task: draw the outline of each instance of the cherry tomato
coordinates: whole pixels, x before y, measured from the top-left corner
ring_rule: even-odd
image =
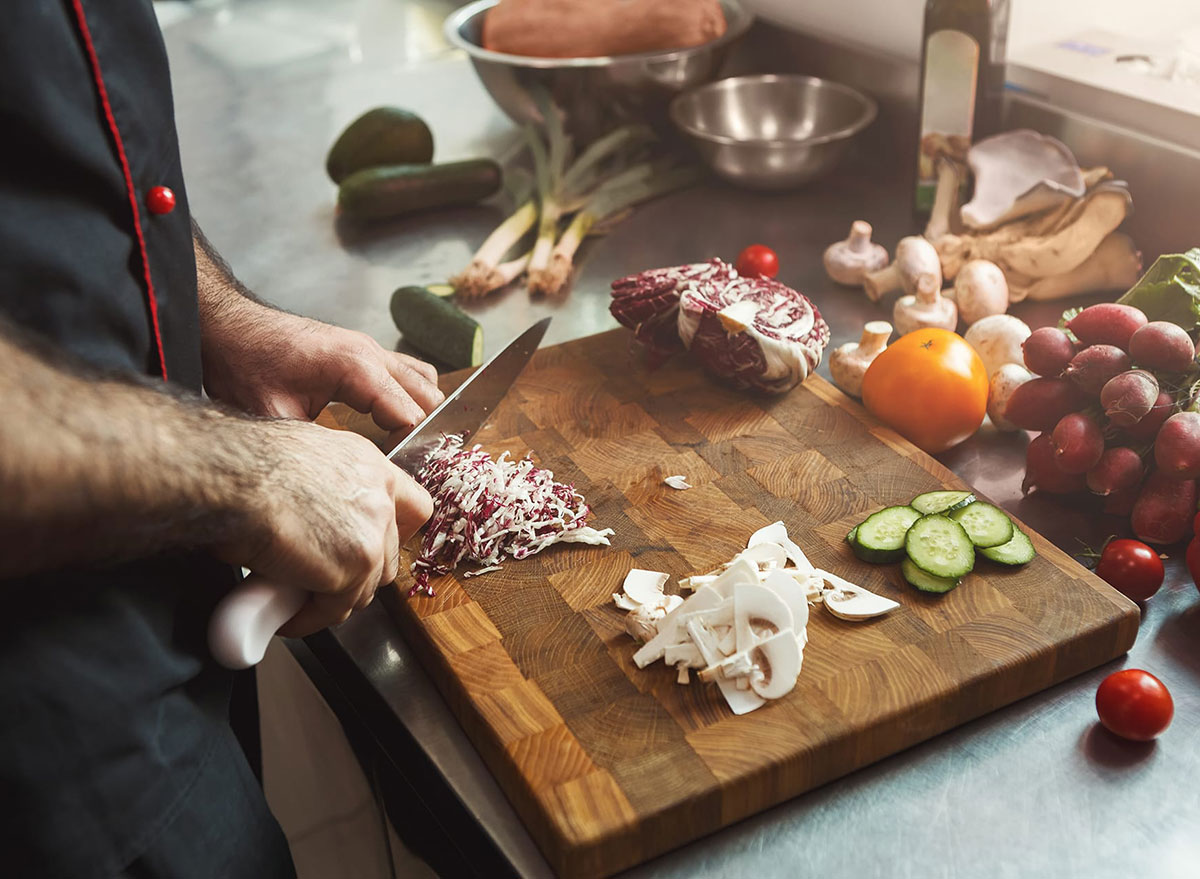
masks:
[[[977,431],[985,416],[988,396],[988,376],[980,357],[963,338],[945,329],[929,328],[908,333],[888,347],[872,361],[863,379],[862,398],[867,410],[927,453],[941,452],[966,439]]]
[[[1164,567],[1157,553],[1145,543],[1130,539],[1117,539],[1109,542],[1102,551],[1094,573],[1132,600],[1143,601],[1154,595],[1161,586],[1164,578]]]
[[[1141,669],[1125,669],[1111,674],[1100,684],[1096,694],[1096,708],[1101,723],[1116,735],[1136,741],[1150,741],[1167,729],[1173,717],[1173,700],[1167,688],[1157,677]]]
[[[764,245],[754,244],[743,249],[736,260],[735,268],[739,275],[750,278],[758,277],[775,278],[779,270],[779,260],[774,251]]]
[[[1200,589],[1200,537],[1193,537],[1189,543],[1186,552],[1186,564],[1195,585]]]

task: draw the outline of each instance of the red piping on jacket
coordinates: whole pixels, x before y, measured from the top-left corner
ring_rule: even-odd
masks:
[[[167,381],[167,371],[158,317],[157,305],[143,230],[141,224],[138,200],[127,157],[103,79],[100,64],[87,23],[81,0],[72,1],[80,32],[88,54],[96,87],[115,146],[124,178],[132,212],[136,237],[143,266],[147,300],[162,378]]]

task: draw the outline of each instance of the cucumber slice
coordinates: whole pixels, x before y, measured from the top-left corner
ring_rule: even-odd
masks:
[[[1012,538],[1005,544],[980,549],[980,553],[989,560],[1006,565],[1022,565],[1031,561],[1035,557],[1036,552],[1029,537],[1019,529],[1014,526]]]
[[[908,506],[892,506],[874,513],[857,526],[851,545],[856,556],[862,560],[873,563],[885,563],[898,561],[904,557],[905,535],[912,524],[920,518],[920,513]]]
[[[390,305],[392,317],[405,342],[422,353],[456,369],[481,365],[483,357],[483,333],[480,325],[448,299],[431,292],[426,287],[406,286],[397,289],[393,294]]]
[[[955,588],[961,583],[960,579],[936,577],[920,569],[910,559],[906,558],[901,561],[901,570],[905,579],[909,584],[922,591],[933,593],[945,593]]]
[[[1014,528],[1012,522],[1002,510],[988,503],[976,502],[951,512],[947,516],[961,524],[975,546],[980,548],[1000,546],[1012,539]]]
[[[930,515],[918,519],[909,529],[905,539],[905,549],[908,559],[920,569],[936,577],[959,580],[973,569],[975,558],[974,545],[961,524],[945,516],[939,515]]]
[[[974,502],[975,498],[971,492],[958,490],[938,490],[924,493],[915,497],[909,505],[924,515],[944,513],[964,507]]]

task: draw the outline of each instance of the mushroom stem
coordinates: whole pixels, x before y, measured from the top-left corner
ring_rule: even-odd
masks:
[[[903,288],[903,279],[899,266],[894,263],[878,271],[869,273],[864,276],[863,288],[870,300],[877,303],[884,295]]]
[[[935,199],[924,235],[931,241],[935,241],[950,232],[953,212],[958,203],[962,184],[962,168],[957,162],[944,158],[938,162],[938,180],[935,192]]]
[[[852,223],[849,235],[847,240],[849,249],[857,253],[864,253],[868,251],[872,242],[871,237],[873,230],[871,225],[865,221],[857,220]]]
[[[862,334],[860,339],[858,351],[866,357],[873,358],[885,349],[887,342],[893,331],[893,327],[887,321],[869,321],[864,325]]]

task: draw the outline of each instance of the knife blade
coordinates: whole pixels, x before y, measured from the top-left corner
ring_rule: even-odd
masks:
[[[483,426],[536,351],[551,320],[548,316],[536,323],[513,340],[472,374],[386,455],[388,459],[411,474],[415,474],[443,435],[460,434],[473,435]],[[220,664],[231,669],[247,668],[260,662],[271,639],[282,625],[294,616],[308,599],[308,592],[290,585],[273,582],[252,574],[219,602],[209,623],[208,640],[211,653]]]

